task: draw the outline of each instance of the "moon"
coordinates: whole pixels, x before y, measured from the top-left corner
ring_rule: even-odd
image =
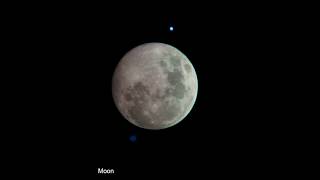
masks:
[[[112,80],[112,96],[117,108],[124,118],[133,124],[141,128],[155,130],[171,127],[182,121],[190,112],[196,100],[198,88],[198,82],[196,73],[194,67],[186,56],[176,48],[170,45],[161,43],[147,43],[138,46],[127,52],[118,64],[114,72]]]

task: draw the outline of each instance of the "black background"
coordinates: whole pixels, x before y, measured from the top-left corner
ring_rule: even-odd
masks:
[[[40,157],[39,166],[49,163],[53,165],[56,172],[73,170],[73,174],[86,174],[90,176],[107,176],[97,174],[97,168],[113,168],[116,172],[115,176],[143,174],[150,173],[162,174],[181,173],[194,173],[198,174],[209,173],[228,175],[272,172],[277,172],[283,161],[277,158],[285,153],[283,149],[287,141],[287,136],[283,130],[287,122],[280,113],[286,107],[282,107],[285,92],[281,88],[286,82],[286,76],[281,74],[283,66],[287,63],[281,52],[286,51],[285,43],[291,42],[287,37],[290,32],[286,27],[287,17],[274,9],[272,13],[261,6],[254,9],[223,6],[215,8],[210,13],[196,14],[190,13],[182,14],[169,12],[164,15],[146,14],[139,16],[133,14],[109,13],[100,10],[69,8],[54,9],[46,8],[36,11],[29,11],[27,16],[18,15],[17,20],[18,28],[13,29],[20,46],[25,48],[24,55],[30,61],[22,61],[21,68],[31,65],[30,76],[21,78],[29,81],[21,87],[28,89],[32,96],[28,95],[25,105],[29,107],[23,114],[32,118],[28,121],[21,121],[17,129],[25,135],[18,135],[19,145],[24,152],[20,156],[30,158],[30,154]],[[151,131],[136,127],[123,118],[114,105],[111,93],[111,80],[115,67],[124,54],[135,46],[150,42],[159,42],[169,44],[177,48],[187,56],[196,70],[199,84],[197,99],[189,115],[180,123],[173,127],[158,131]],[[132,143],[129,139],[130,135],[136,135],[137,141]],[[174,26],[174,32],[169,31],[170,26]]]

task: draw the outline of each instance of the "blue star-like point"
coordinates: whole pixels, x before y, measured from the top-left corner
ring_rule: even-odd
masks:
[[[134,143],[134,141],[135,143],[137,139],[136,135],[131,135],[129,138],[130,141]]]

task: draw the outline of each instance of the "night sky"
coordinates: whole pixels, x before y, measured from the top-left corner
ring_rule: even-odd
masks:
[[[192,12],[185,15],[171,12],[164,15],[119,15],[95,10],[59,13],[59,15],[46,12],[46,16],[40,16],[36,13],[27,17],[21,17],[22,26],[25,30],[21,37],[25,38],[25,45],[38,52],[32,65],[40,71],[32,75],[44,84],[32,92],[41,96],[38,106],[37,115],[31,122],[21,122],[21,128],[28,126],[33,130],[20,137],[21,147],[29,147],[25,153],[31,152],[43,156],[42,162],[60,161],[61,165],[56,169],[67,169],[71,167],[77,172],[91,176],[97,176],[97,168],[113,168],[118,176],[151,173],[181,173],[186,172],[207,173],[212,171],[216,173],[245,173],[249,171],[263,171],[270,167],[260,168],[263,162],[272,163],[283,145],[285,137],[281,131],[285,124],[283,117],[278,115],[282,102],[277,99],[279,93],[284,93],[277,87],[282,85],[282,79],[277,78],[283,65],[283,56],[278,54],[286,40],[282,19],[267,14],[261,9],[243,11],[235,8],[216,8],[210,13],[195,16]],[[127,121],[116,108],[111,95],[111,79],[116,66],[125,53],[136,46],[150,42],[160,42],[174,46],[186,55],[193,65],[197,74],[198,82],[198,94],[194,107],[184,120],[171,128],[155,131],[138,128]],[[174,31],[169,31],[172,25]],[[27,42],[33,42],[30,46]]]
[[[264,20],[249,16],[236,16],[228,14],[215,17],[189,17],[170,15],[161,17],[137,18],[127,17],[113,20],[109,23],[100,25],[90,41],[88,57],[75,62],[81,63],[79,71],[81,75],[78,80],[81,85],[79,104],[79,109],[75,109],[78,118],[74,119],[75,123],[81,120],[80,129],[76,130],[81,144],[89,146],[90,151],[84,152],[92,163],[88,166],[95,171],[97,167],[113,168],[120,173],[131,174],[138,174],[146,172],[160,173],[162,171],[203,171],[208,172],[213,168],[218,172],[232,170],[237,171],[245,167],[255,169],[254,164],[271,158],[274,150],[272,145],[279,124],[276,118],[269,113],[272,109],[272,95],[275,90],[270,87],[267,79],[273,76],[267,69],[275,59],[270,59],[268,52],[270,47],[269,42],[272,35],[266,23],[256,22]],[[111,95],[111,78],[117,63],[126,52],[136,46],[147,42],[160,42],[169,44],[179,49],[189,58],[197,73],[199,86],[198,96],[193,108],[186,118],[177,125],[167,129],[157,131],[147,130],[136,127],[123,118],[114,105]],[[168,167],[161,167],[160,163],[165,163]],[[209,163],[212,167],[202,164]],[[171,25],[175,30],[170,31]]]

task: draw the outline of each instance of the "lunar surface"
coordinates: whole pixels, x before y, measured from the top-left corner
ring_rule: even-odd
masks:
[[[155,130],[167,128],[175,125],[183,120],[191,110],[195,102],[198,89],[198,82],[196,73],[191,63],[185,55],[173,46],[161,43],[147,43],[134,48],[124,55],[117,66],[114,73],[112,81],[112,95],[117,108],[120,112],[128,121],[137,126],[142,128]]]

